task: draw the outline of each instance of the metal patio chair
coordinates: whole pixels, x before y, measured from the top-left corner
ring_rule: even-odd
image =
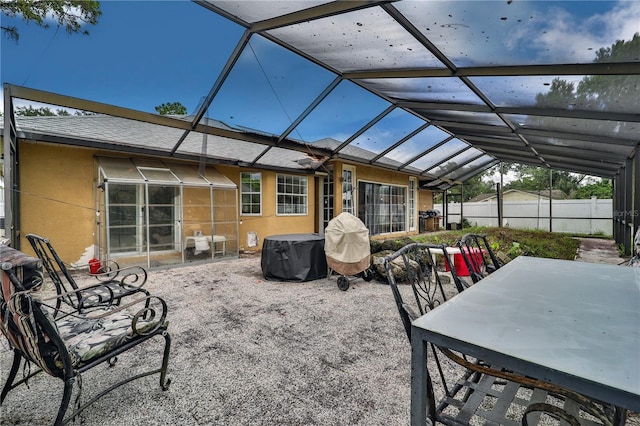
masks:
[[[624,425],[625,412],[590,400],[581,395],[532,378],[523,376],[494,365],[488,365],[480,360],[470,358],[462,354],[430,344],[427,387],[429,414],[429,421],[433,424],[457,425],[482,424],[514,426],[548,424],[549,420],[559,421],[560,425]],[[388,280],[407,336],[411,342],[411,324],[414,320],[439,306],[459,293],[457,286],[445,285],[439,278],[429,250],[436,246],[414,242],[383,259]],[[396,282],[394,268],[404,264],[403,282]],[[446,255],[445,259],[454,277],[457,272]]]
[[[140,299],[117,308],[94,309],[88,315],[72,310],[65,312],[46,303],[58,299],[63,296],[44,297],[42,293],[43,274],[41,261],[9,247],[1,246],[0,251],[0,264],[2,271],[0,294],[0,330],[7,339],[14,355],[12,366],[0,396],[1,405],[8,393],[37,374],[43,372],[64,381],[64,393],[53,424],[62,425],[74,419],[93,402],[122,385],[136,379],[154,374],[160,374],[160,388],[167,390],[171,380],[166,378],[171,340],[167,328],[167,304],[159,297],[148,297],[139,292]],[[161,367],[126,377],[121,381],[98,393],[84,404],[81,399],[83,373],[106,362],[111,368],[116,364],[118,356],[156,336],[162,336],[165,340]],[[78,394],[73,412],[65,417],[71,398],[73,387],[78,382]],[[13,383],[23,361],[24,378]],[[54,319],[52,313],[56,309],[61,315]],[[38,367],[31,373],[31,366]],[[43,403],[49,400],[43,397]]]
[[[473,283],[476,283],[489,274],[500,268],[503,264],[493,251],[485,235],[469,233],[463,236],[456,244],[459,248],[463,259]]]
[[[112,266],[107,266],[103,272],[91,274],[99,281],[95,284],[80,288],[66,264],[57,253],[48,239],[34,234],[28,234],[26,237],[54,284],[59,297],[56,301],[56,315],[62,303],[68,304],[79,312],[85,311],[92,308],[114,305],[119,305],[124,297],[141,293],[150,297],[149,292],[143,287],[147,279],[147,273],[145,269],[138,266],[134,266],[118,269],[112,269]]]
[[[633,267],[640,268],[640,229],[639,227],[635,234],[634,239],[634,248],[633,250],[634,254],[631,258],[627,263],[627,265]]]

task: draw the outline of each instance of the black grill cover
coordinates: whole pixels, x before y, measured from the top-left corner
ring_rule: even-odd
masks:
[[[268,280],[279,281],[309,281],[327,277],[327,264],[324,249],[324,235],[315,234],[293,234],[269,236],[264,239],[261,257],[261,266],[264,278]]]

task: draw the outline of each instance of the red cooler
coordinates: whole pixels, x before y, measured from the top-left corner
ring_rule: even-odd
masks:
[[[461,253],[454,253],[454,266],[459,277],[460,276],[469,276],[470,274],[466,264],[463,258]],[[471,255],[477,265],[482,265],[483,261],[482,257],[484,252],[476,248],[471,248]],[[445,270],[449,271],[448,263],[445,263]],[[464,250],[469,250],[465,248]]]

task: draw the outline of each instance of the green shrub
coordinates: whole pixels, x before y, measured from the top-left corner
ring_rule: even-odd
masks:
[[[535,230],[520,230],[511,228],[487,227],[470,227],[463,230],[449,231],[433,234],[421,234],[415,241],[427,243],[454,245],[466,233],[485,234],[494,252],[503,252],[512,259],[520,255],[573,260],[576,252],[580,245],[579,241],[568,234],[557,233]]]

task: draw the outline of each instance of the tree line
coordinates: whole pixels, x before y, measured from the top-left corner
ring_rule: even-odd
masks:
[[[503,164],[497,165],[478,175],[467,180],[463,186],[463,201],[468,201],[482,194],[494,194],[497,190],[497,184],[492,180],[502,167],[503,173],[515,177],[503,185],[503,192],[509,189],[540,192],[542,194],[548,193],[551,183],[551,189],[561,190],[564,198],[571,199],[587,199],[594,196],[600,199],[610,199],[613,195],[613,186],[610,179],[594,177],[588,175],[519,164]]]

